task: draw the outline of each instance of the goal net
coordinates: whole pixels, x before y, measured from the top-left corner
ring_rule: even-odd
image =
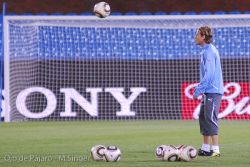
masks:
[[[219,50],[222,64],[225,92],[223,98],[219,118],[226,119],[250,119],[249,95],[250,67],[250,15],[225,15],[215,16],[207,15],[200,16],[112,16],[105,19],[101,19],[91,16],[6,16],[4,20],[4,39],[5,59],[4,63],[5,103],[5,121],[46,120],[109,120],[188,119],[198,119],[200,100],[191,100],[194,88],[199,80],[199,65],[201,48],[195,44],[194,37],[198,27],[207,25],[212,27],[214,35],[214,44]]]

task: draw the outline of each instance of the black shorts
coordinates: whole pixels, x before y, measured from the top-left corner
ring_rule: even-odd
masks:
[[[200,129],[200,133],[203,135],[207,136],[218,135],[218,117],[220,105],[221,103],[222,95],[214,93],[205,93],[205,94],[203,98],[200,110],[199,119]]]

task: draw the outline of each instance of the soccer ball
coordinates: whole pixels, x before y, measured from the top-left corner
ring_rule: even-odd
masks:
[[[178,158],[177,161],[181,161],[180,154],[182,151],[186,146],[184,145],[179,145],[174,147],[177,149]]]
[[[96,161],[100,161],[104,160],[104,152],[106,149],[106,147],[102,145],[96,145],[92,147],[91,150],[91,155],[92,159]]]
[[[194,160],[197,156],[197,151],[194,147],[190,146],[184,146],[180,153],[179,154],[180,159],[184,161],[190,161]]]
[[[96,4],[95,5],[93,11],[96,16],[100,18],[104,18],[110,15],[111,9],[109,4],[105,2],[100,2]]]
[[[104,154],[104,158],[106,161],[107,162],[115,162],[120,160],[121,155],[121,151],[118,147],[114,146],[109,146],[105,149]]]
[[[167,146],[168,145],[161,145],[157,147],[155,151],[156,158],[159,160],[163,161],[164,159],[164,151],[166,150]]]
[[[177,161],[178,159],[178,151],[174,146],[170,145],[166,147],[164,151],[164,159],[163,157],[164,161],[174,162],[172,161]]]

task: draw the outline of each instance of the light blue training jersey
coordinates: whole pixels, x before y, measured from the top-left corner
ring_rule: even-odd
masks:
[[[200,69],[200,82],[196,88],[195,89],[194,96],[196,97],[204,93],[215,93],[220,94],[222,95],[224,91],[223,85],[223,81],[221,65],[219,53],[215,46],[211,44],[205,44],[203,47],[204,50],[203,51],[201,56]]]

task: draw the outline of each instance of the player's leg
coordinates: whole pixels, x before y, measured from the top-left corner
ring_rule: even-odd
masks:
[[[200,132],[202,135],[203,139],[203,143],[201,147],[198,151],[198,155],[201,156],[210,156],[211,154],[210,150],[210,146],[209,142],[210,136],[206,135],[208,134],[208,131],[207,126],[208,126],[205,119],[205,97],[204,97],[201,103],[199,118]]]
[[[212,149],[214,153],[213,152],[212,156],[220,156],[219,143],[219,136],[217,135],[213,135],[212,137],[211,135],[212,143]],[[220,107],[222,97],[223,96],[219,95],[216,94],[214,98],[215,109],[216,119],[218,120],[219,109]]]
[[[212,144],[215,145],[219,145],[219,136],[217,135],[213,135],[212,137],[211,135]]]
[[[207,121],[208,127],[208,135],[211,136],[212,142],[212,149],[213,153],[212,156],[220,156],[219,145],[218,127],[218,117],[219,109],[221,101],[221,95],[215,94],[206,94],[205,104],[204,108],[205,112],[205,120]]]
[[[219,136],[217,135],[213,135],[212,137],[211,135],[212,143],[212,152],[213,150],[212,156],[220,156],[219,143]]]
[[[209,144],[210,139],[210,136],[203,135],[203,143],[209,145],[210,143]],[[205,150],[209,151],[210,149],[210,145],[208,149]]]

